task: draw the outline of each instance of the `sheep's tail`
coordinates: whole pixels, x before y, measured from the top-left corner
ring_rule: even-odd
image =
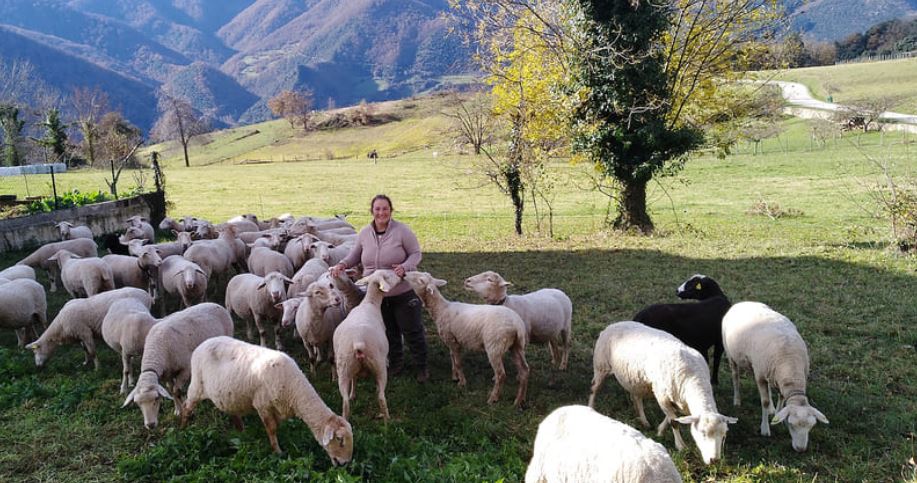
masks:
[[[356,342],[353,344],[354,354],[356,359],[361,361],[365,359],[366,355],[365,356],[365,351],[366,347],[365,342]]]

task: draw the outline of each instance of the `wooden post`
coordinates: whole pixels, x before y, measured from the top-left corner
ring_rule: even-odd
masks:
[[[54,165],[50,163],[50,170],[52,181],[52,185],[53,195],[55,210],[59,209],[57,192],[56,189],[56,183]]]

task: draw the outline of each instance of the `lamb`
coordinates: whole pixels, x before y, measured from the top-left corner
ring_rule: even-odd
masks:
[[[547,343],[551,357],[552,364],[560,370],[566,370],[570,350],[572,345],[572,301],[562,290],[547,288],[521,295],[507,295],[507,287],[513,284],[504,280],[500,274],[492,271],[487,271],[465,279],[464,285],[465,289],[476,293],[483,298],[488,305],[503,305],[519,314],[526,324],[530,342],[539,343]]]
[[[533,456],[525,475],[525,483],[571,482],[580,481],[604,481],[646,483],[680,483],[682,480],[673,462],[664,447],[628,425],[602,415],[588,407],[574,405],[557,408],[540,423],[534,445]]]
[[[145,341],[149,331],[159,321],[150,314],[149,308],[138,299],[126,298],[113,303],[102,322],[101,328],[102,336],[107,345],[120,355],[122,360],[122,378],[119,394],[126,394],[129,386],[133,386],[134,380],[132,369],[132,358],[142,356]]]
[[[597,393],[606,377],[612,374],[629,394],[642,424],[649,426],[643,407],[643,398],[652,393],[666,416],[656,431],[660,437],[671,423],[677,449],[682,450],[685,446],[676,423],[690,425],[691,434],[706,465],[722,458],[723,444],[729,424],[736,423],[737,419],[719,414],[713,394],[709,371],[700,354],[670,334],[632,321],[625,321],[609,325],[599,336],[594,349],[594,375],[588,405],[594,408]],[[689,414],[678,418],[679,412]]]
[[[767,416],[774,415],[771,424],[786,423],[791,436],[793,449],[800,453],[807,450],[809,432],[817,422],[828,424],[826,416],[810,404],[806,392],[809,363],[807,347],[793,323],[786,317],[764,304],[753,302],[741,302],[732,306],[723,318],[722,329],[724,345],[732,373],[735,406],[740,406],[739,378],[741,369],[751,369],[760,394],[762,413],[760,431],[763,436],[771,436]],[[777,387],[780,396],[776,408],[772,404],[771,387]]]
[[[152,327],[147,335],[144,346],[140,373],[135,387],[128,395],[122,407],[135,403],[140,407],[144,420],[144,426],[149,429],[154,429],[158,423],[158,412],[162,397],[175,401],[175,415],[181,415],[182,393],[191,376],[191,358],[193,350],[208,338],[220,336],[231,336],[233,332],[233,325],[230,314],[222,307],[213,303],[202,303],[172,314],[162,319]],[[169,386],[169,391],[162,385]]]
[[[11,280],[0,277],[0,327],[15,330],[19,347],[24,347],[29,340],[28,330],[31,329],[33,338],[37,338],[39,333],[47,327],[47,303],[45,291],[42,285],[34,280],[25,278]]]
[[[304,421],[336,466],[351,461],[353,449],[353,429],[346,419],[337,415],[327,406],[291,357],[281,352],[257,346],[228,337],[214,337],[204,342],[194,350],[191,359],[191,380],[182,416],[182,427],[186,424],[195,407],[201,400],[208,399],[220,410],[233,416],[237,426],[241,426],[241,415],[256,411],[263,422],[273,451],[281,454],[276,432],[279,425],[285,419],[297,417]]]
[[[662,330],[675,336],[687,345],[698,351],[707,362],[709,347],[713,347],[712,383],[718,386],[718,373],[723,349],[721,325],[723,317],[732,304],[714,279],[697,273],[679,286],[676,293],[679,298],[699,300],[697,303],[667,304],[657,304],[648,306],[641,310],[634,316],[633,320],[654,328]]]
[[[55,225],[59,230],[61,236],[61,240],[68,240],[82,238],[93,239],[93,234],[90,228],[84,225],[75,225],[67,221],[58,223]]]
[[[439,335],[451,354],[453,380],[457,380],[460,387],[465,387],[466,381],[462,367],[461,350],[485,351],[494,371],[494,385],[488,399],[489,405],[499,400],[499,394],[506,377],[502,356],[509,351],[516,367],[519,386],[514,405],[521,408],[525,400],[530,369],[525,357],[525,350],[528,339],[525,323],[517,313],[507,307],[496,305],[479,305],[448,301],[441,294],[438,287],[444,286],[447,281],[434,278],[426,272],[407,272],[405,278],[423,302],[436,324]]]
[[[26,265],[15,265],[0,271],[0,278],[4,278],[8,280],[25,279],[36,280],[35,270],[31,267]]]
[[[293,263],[283,254],[266,247],[257,246],[252,248],[251,253],[248,258],[248,266],[251,273],[262,277],[271,272],[278,272],[288,278],[293,277],[294,273]]]
[[[346,315],[341,309],[342,298],[334,288],[330,281],[317,281],[309,285],[301,297],[290,299],[282,303],[283,316],[281,318],[281,326],[287,326],[294,321],[298,333],[303,342],[309,359],[311,372],[315,372],[317,363],[323,360],[323,351],[327,360],[332,361],[332,340],[335,329],[342,322]],[[326,316],[327,312],[331,312],[330,316]],[[336,311],[338,317],[334,317]]]
[[[399,278],[392,270],[378,270],[357,282],[367,286],[367,293],[361,304],[353,309],[333,333],[333,348],[335,356],[335,366],[339,389],[343,401],[342,416],[346,419],[350,419],[350,401],[355,399],[356,379],[363,375],[374,374],[377,390],[377,398],[382,418],[387,422],[390,417],[385,395],[385,389],[387,381],[387,368],[388,344],[381,312],[381,305],[384,295],[400,282]]]
[[[17,262],[17,265],[25,265],[35,268],[42,268],[48,272],[50,287],[49,292],[55,292],[60,287],[58,279],[57,265],[48,259],[60,250],[65,249],[73,253],[82,257],[93,257],[97,255],[97,247],[93,240],[79,238],[78,239],[49,243],[42,246],[35,250],[28,256]]]
[[[158,285],[165,293],[180,297],[183,308],[187,308],[197,303],[204,301],[208,283],[207,275],[201,267],[179,255],[174,255],[163,259],[159,269],[159,278]],[[164,297],[160,302],[164,304]]]
[[[263,277],[251,274],[239,274],[232,278],[227,286],[225,294],[225,306],[230,313],[234,313],[248,322],[248,331],[251,339],[251,320],[258,329],[261,345],[267,347],[267,322],[274,321],[274,337],[275,347],[279,350],[283,350],[283,344],[280,334],[282,313],[276,306],[288,298],[285,284],[291,284],[292,280],[278,272],[271,272]]]
[[[76,342],[80,342],[86,353],[85,365],[93,361],[95,369],[99,370],[99,362],[96,357],[94,336],[101,336],[101,326],[104,318],[113,303],[124,298],[135,298],[148,307],[152,304],[152,300],[148,293],[136,288],[126,287],[105,292],[83,299],[76,299],[68,301],[61,309],[48,327],[37,340],[25,347],[34,351],[35,363],[37,367],[42,367],[60,345]]]
[[[288,296],[295,296],[304,291],[311,283],[315,281],[321,276],[328,271],[329,266],[323,261],[319,259],[309,259],[292,277],[293,282],[288,289]]]
[[[104,291],[115,289],[114,280],[111,268],[106,262],[97,257],[82,258],[65,249],[59,251],[48,259],[51,261],[57,263],[60,269],[60,277],[64,287],[72,298],[83,297],[90,297]]]

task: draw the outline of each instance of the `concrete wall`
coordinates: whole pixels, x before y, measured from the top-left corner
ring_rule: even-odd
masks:
[[[60,240],[59,230],[53,225],[62,221],[86,225],[91,228],[95,236],[125,230],[124,220],[132,216],[139,215],[150,219],[155,228],[164,215],[164,195],[160,193],[150,193],[130,198],[21,217],[0,220],[0,252],[25,249]]]

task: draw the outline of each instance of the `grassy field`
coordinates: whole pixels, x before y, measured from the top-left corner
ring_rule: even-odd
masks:
[[[313,135],[285,142],[281,121],[236,130],[260,132],[242,139],[252,146],[234,149],[228,134],[196,148],[193,168],[184,168],[172,154],[166,163],[167,191],[173,215],[193,214],[218,221],[246,211],[266,217],[283,212],[323,215],[347,212],[356,226],[367,223],[367,200],[378,191],[393,196],[397,217],[415,228],[425,252],[421,268],[449,281],[443,292],[448,298],[474,301],[460,286],[464,278],[489,268],[501,272],[519,293],[547,286],[562,288],[574,301],[574,349],[567,373],[552,370],[545,347],[533,346],[527,356],[533,370],[527,409],[517,412],[510,403],[516,385],[510,381],[498,405],[485,405],[492,373],[482,353],[465,357],[469,386],[464,392],[451,383],[448,354],[427,317],[432,381],[422,387],[406,376],[394,378],[387,391],[393,421],[386,426],[374,418],[373,384],[361,382],[354,408],[355,454],[351,465],[334,469],[302,421],[286,421],[278,433],[286,455],[273,456],[257,416],[247,417],[245,431],[238,434],[208,402],[201,405],[188,429],[181,430],[166,404],[156,431],[145,431],[137,408],[120,409],[118,357],[102,348],[102,371],[83,369],[79,347],[62,348],[43,371],[36,371],[30,354],[16,348],[12,333],[0,333],[0,480],[265,481],[519,481],[523,476],[539,421],[555,407],[588,401],[592,347],[599,332],[610,323],[628,319],[645,304],[675,301],[674,288],[698,271],[716,278],[732,300],[761,300],[792,319],[808,343],[812,362],[808,396],[832,423],[814,428],[807,454],[793,452],[786,428],[777,428],[770,440],[757,434],[760,411],[753,381],[742,379],[743,407],[731,406],[732,387],[725,362],[715,393],[721,413],[740,418],[728,433],[724,462],[705,467],[694,447],[676,452],[670,433],[658,439],[670,451],[686,481],[917,481],[917,387],[915,259],[889,249],[887,224],[871,215],[866,185],[878,179],[860,151],[895,160],[895,171],[903,175],[917,168],[907,139],[895,134],[862,136],[859,149],[848,139],[813,150],[803,121],[788,120],[782,138],[763,142],[764,153],[754,156],[744,147],[726,160],[699,154],[678,178],[661,180],[649,196],[659,233],[649,238],[604,231],[606,198],[588,189],[584,168],[559,162],[552,166],[561,181],[555,201],[555,237],[547,237],[529,211],[524,238],[513,236],[509,200],[472,175],[472,157],[451,154],[438,130],[446,125],[435,107],[419,102],[427,118],[404,116],[405,134],[392,125]],[[629,424],[639,424],[624,391],[612,381],[601,392],[597,410]],[[59,176],[59,183],[82,189],[104,188],[104,173],[81,171]],[[340,398],[326,367],[309,378],[332,409],[340,411]],[[792,215],[774,218],[748,213],[761,200]],[[353,153],[350,158],[324,159],[320,135],[339,153]],[[2,179],[4,192],[24,190],[23,179]],[[646,405],[650,422],[658,423],[663,415],[652,401]],[[0,268],[13,263],[24,254],[11,252],[0,257]],[[375,146],[384,157],[375,165],[364,157]],[[49,314],[55,314],[65,299],[50,298]],[[240,164],[241,159],[272,159],[272,164]],[[302,362],[303,351],[291,340],[294,358]],[[44,187],[37,176],[29,181],[31,191]],[[298,153],[310,161],[279,162]]]
[[[917,75],[917,58],[899,60],[802,68],[783,71],[776,79],[799,82],[807,86],[815,98],[825,100],[830,92],[834,102],[842,104],[865,99],[875,99],[883,97],[891,99],[892,110],[907,113],[917,112],[917,85],[912,81]]]

